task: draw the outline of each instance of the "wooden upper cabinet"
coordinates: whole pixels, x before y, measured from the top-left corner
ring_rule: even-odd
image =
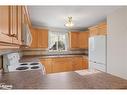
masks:
[[[21,43],[21,32],[22,26],[21,22],[22,18],[21,15],[22,17],[22,10],[21,6],[10,6],[10,25],[11,37],[13,38],[12,41],[13,43],[18,44],[20,45]]]
[[[17,25],[18,29],[18,33],[17,38],[18,36],[18,44],[20,44],[21,46],[22,42],[22,37],[21,39],[22,35],[22,30],[23,32],[22,25],[22,19],[23,21],[22,14],[22,6],[18,6],[18,24]]]
[[[78,42],[79,44],[79,48],[83,48],[81,49],[85,48],[83,49],[88,49],[88,41],[89,33],[90,32],[87,31],[79,33],[79,38]]]
[[[70,41],[70,48],[75,48],[84,49],[88,49],[88,42],[89,32],[87,31],[83,31],[85,32],[71,32],[69,33]]]
[[[38,47],[41,48],[48,48],[48,30],[46,29],[37,29],[38,33]]]
[[[0,42],[4,43],[5,46],[5,44],[14,45],[21,45],[21,38],[22,26],[21,21],[22,23],[22,7],[20,6],[0,6]]]
[[[92,27],[91,28],[90,26],[89,31],[90,36],[94,36],[98,35],[98,27],[96,26]]]
[[[32,38],[32,43],[30,47],[33,48],[37,48],[38,46],[38,32],[33,28],[31,28]]]
[[[108,34],[107,33],[107,26],[106,22],[103,22],[95,26],[89,28],[90,36],[104,35]]]
[[[98,26],[99,35],[106,35],[107,33],[107,26],[106,22],[102,22],[104,23],[100,23]]]
[[[78,37],[79,33],[77,32],[71,32],[69,33],[70,41],[70,48],[78,48],[78,43],[77,45],[78,41]]]
[[[3,42],[12,43],[12,38],[10,36],[10,29],[9,31],[10,27],[10,19],[9,18],[10,14],[9,16],[10,11],[9,6],[0,6],[0,42]]]
[[[31,48],[45,48],[43,49],[48,48],[48,30],[46,29],[42,29],[35,28],[31,29],[32,31],[31,30],[32,34],[32,41]]]
[[[13,43],[18,44],[18,33],[17,22],[18,22],[17,19],[18,21],[17,14],[17,7],[15,6],[10,6],[10,28],[12,40]]]

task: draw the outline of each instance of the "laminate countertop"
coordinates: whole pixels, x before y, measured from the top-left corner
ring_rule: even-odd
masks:
[[[88,55],[80,54],[65,54],[61,55],[58,54],[54,55],[28,55],[22,56],[22,59],[21,57],[20,62],[25,61],[36,61],[40,59],[47,58],[58,58],[65,57],[63,58],[70,57],[83,57],[88,58]]]
[[[14,72],[2,74],[0,76],[0,84],[3,83],[5,85],[12,85],[12,89],[127,89],[127,80],[122,79],[118,77],[105,73],[101,72],[96,73],[86,74],[82,75],[73,71],[74,72],[67,72],[57,73],[44,75],[43,76],[42,71],[38,70],[34,71],[26,71]]]

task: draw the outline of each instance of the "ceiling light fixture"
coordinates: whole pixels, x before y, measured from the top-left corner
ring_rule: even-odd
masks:
[[[72,21],[72,17],[68,17],[68,21],[66,22],[65,26],[70,28],[71,27],[74,25]]]

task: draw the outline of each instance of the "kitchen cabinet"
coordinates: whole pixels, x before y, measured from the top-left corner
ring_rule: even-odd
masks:
[[[52,59],[50,58],[43,58],[45,59],[41,59],[41,62],[44,66],[47,74],[50,73],[52,73]]]
[[[69,33],[70,43],[70,48],[83,49],[88,49],[88,42],[89,32],[87,31],[83,32],[71,32]]]
[[[38,47],[41,48],[48,48],[48,30],[46,29],[37,29],[38,33]]]
[[[78,57],[63,57],[49,58],[45,58],[41,59],[41,62],[45,67],[47,75],[49,73],[54,73],[63,72],[72,71],[86,69],[88,68],[88,61],[86,57],[80,56]]]
[[[41,48],[45,49],[48,48],[48,30],[47,29],[43,29],[33,28],[31,32],[32,32],[32,41],[31,48]]]
[[[19,47],[20,44],[21,46],[21,40],[22,24],[22,6],[0,6],[0,39],[1,47],[5,48],[9,48],[14,47],[14,46]]]
[[[85,57],[73,57],[73,61],[74,65],[73,63],[74,67],[74,70],[78,70],[87,69],[88,67],[88,59]]]
[[[74,66],[74,70],[79,70],[83,69],[82,57],[74,57],[73,60]]]
[[[100,23],[97,25],[89,28],[90,36],[104,35],[106,35],[107,31],[107,26],[106,22],[101,22],[103,23]]]
[[[22,6],[18,6],[17,9],[18,7],[17,11],[18,9],[18,21],[17,26],[18,30],[17,28],[18,33],[17,36],[18,40],[18,44],[21,45],[22,43],[22,36],[23,26],[22,21],[23,23],[22,19],[23,21],[22,14]]]
[[[102,22],[104,23],[101,23],[98,25],[99,35],[106,35],[107,31],[107,26],[106,22]]]
[[[21,17],[22,13],[20,12],[22,12],[22,8],[19,6],[10,6],[10,30],[11,34],[10,35],[12,38],[12,43],[17,44],[19,44],[20,46],[21,42],[21,32],[22,26],[21,22],[22,18]]]
[[[32,39],[32,43],[30,47],[33,48],[37,48],[38,46],[38,33],[39,32],[35,31],[35,29],[31,29]]]
[[[79,38],[78,42],[79,44],[79,48],[86,49],[88,49],[88,40],[89,34],[86,30],[86,32],[83,32],[79,33]]]
[[[71,60],[71,58],[53,58],[52,61],[53,59],[52,66],[52,71],[53,73],[60,72],[72,71],[73,70],[73,66]]]
[[[79,33],[77,32],[71,32],[69,33],[70,41],[70,48],[78,48],[78,41],[79,43],[78,38]]]
[[[12,43],[12,37],[10,37],[10,29],[9,31],[10,27],[10,25],[9,27],[10,23],[9,13],[10,9],[9,6],[0,6],[0,42],[11,43]]]

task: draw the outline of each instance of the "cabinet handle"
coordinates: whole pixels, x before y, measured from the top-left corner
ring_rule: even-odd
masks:
[[[12,34],[9,36],[13,37],[17,37],[17,35],[16,34]]]
[[[17,35],[16,34],[12,34],[0,33],[5,35],[8,36],[13,37],[17,37]]]

